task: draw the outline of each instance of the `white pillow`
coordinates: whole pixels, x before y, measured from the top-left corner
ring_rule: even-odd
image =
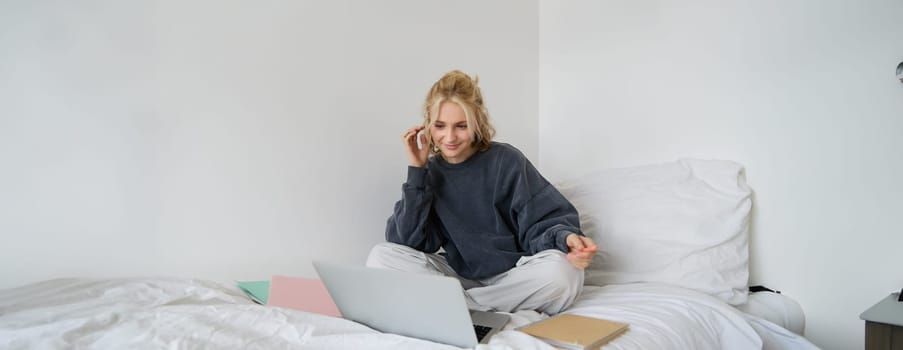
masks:
[[[662,282],[697,290],[719,298],[732,305],[744,304],[747,299],[748,269],[748,228],[752,203],[751,190],[746,184],[743,166],[730,161],[683,159],[676,162],[600,171],[561,183],[556,186],[578,209],[583,232],[597,243],[599,250],[593,262],[586,271],[586,284],[603,285],[615,283]]]

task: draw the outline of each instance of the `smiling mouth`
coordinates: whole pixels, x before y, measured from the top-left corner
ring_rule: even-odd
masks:
[[[457,149],[460,145],[451,145],[447,144],[444,146],[448,149],[453,150]]]

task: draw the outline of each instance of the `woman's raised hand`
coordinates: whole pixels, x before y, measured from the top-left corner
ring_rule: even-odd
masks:
[[[403,135],[403,142],[405,145],[411,166],[416,167],[424,167],[428,158],[429,150],[426,133],[418,134],[425,128],[422,126],[415,126],[405,131]],[[423,147],[418,147],[418,137],[422,146]]]

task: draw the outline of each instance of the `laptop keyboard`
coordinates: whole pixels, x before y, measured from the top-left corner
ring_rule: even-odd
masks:
[[[478,325],[473,325],[477,338],[478,342],[482,341],[482,339],[493,329],[490,327],[482,326]]]

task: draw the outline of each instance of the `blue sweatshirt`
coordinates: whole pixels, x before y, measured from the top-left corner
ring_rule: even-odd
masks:
[[[578,211],[543,177],[520,151],[511,145],[494,142],[487,151],[478,151],[462,163],[452,164],[437,156],[429,159],[425,168],[409,167],[407,180],[402,186],[403,198],[395,204],[394,213],[388,220],[385,240],[429,253],[434,253],[444,247],[449,265],[462,277],[473,280],[487,278],[512,269],[520,257],[532,255],[547,249],[557,249],[567,253],[566,236],[571,233],[580,234]]]

